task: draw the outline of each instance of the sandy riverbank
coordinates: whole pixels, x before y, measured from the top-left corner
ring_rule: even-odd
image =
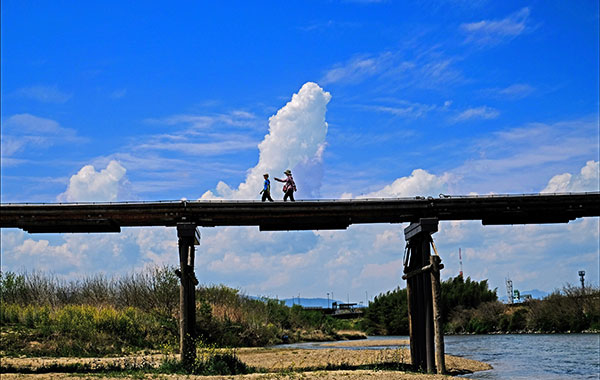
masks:
[[[341,371],[337,370],[325,371],[324,368],[344,368],[387,363],[410,363],[410,354],[408,348],[352,350],[336,348],[314,349],[271,348],[240,348],[235,351],[241,361],[265,373],[233,376],[193,376],[149,374],[144,377],[173,380],[184,379],[204,379],[208,380],[227,379],[241,380],[248,379],[341,379],[370,379],[374,380],[385,379],[442,379],[448,377],[442,376],[410,373],[401,371],[345,370]],[[93,366],[119,365],[148,363],[157,366],[166,358],[163,354],[130,357],[112,358],[2,358],[3,367],[26,368],[32,369],[57,365],[66,365],[76,363]],[[472,360],[446,355],[447,370],[454,373],[465,373],[491,369],[490,365]],[[2,380],[25,379],[39,380],[56,379],[99,378],[99,374],[89,375],[61,374],[39,374],[31,375],[3,373]],[[123,375],[118,375],[117,378],[123,379]]]
[[[282,371],[290,369],[303,370],[324,368],[329,365],[334,366],[340,366],[344,365],[355,366],[368,365],[382,363],[398,363],[411,364],[409,348],[389,349],[382,349],[352,350],[331,348],[325,349],[295,349],[249,348],[238,350],[238,357],[248,365],[265,369],[271,371]],[[446,366],[448,371],[456,373],[474,372],[491,369],[490,365],[469,359],[446,355]]]
[[[357,370],[355,371],[316,371],[297,373],[281,373],[255,374],[231,376],[195,376],[173,375],[145,375],[143,379],[160,380],[182,380],[186,379],[193,380],[337,380],[341,379],[354,380],[437,380],[448,379],[448,376],[438,375],[428,375],[409,373],[394,371],[381,371]],[[80,376],[71,374],[43,374],[37,375],[7,374],[3,374],[1,379],[6,380],[67,380],[108,378],[106,377],[100,377],[96,374],[87,376],[83,375]],[[120,376],[114,380],[122,380],[128,378]],[[134,378],[140,380],[139,375]]]

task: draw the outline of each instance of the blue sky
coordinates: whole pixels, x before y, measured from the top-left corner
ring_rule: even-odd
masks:
[[[598,191],[599,119],[599,10],[597,1],[345,1],[170,3],[23,1],[2,1],[1,50],[2,202],[30,202],[195,199],[257,199],[263,170],[277,176],[290,167],[299,186],[298,198],[396,197],[422,195]],[[224,283],[252,294],[323,297],[328,291],[360,300],[401,285],[402,225],[351,226],[350,231],[329,232],[262,233],[250,228],[204,229],[197,267],[198,276],[204,283]],[[509,275],[517,288],[550,290],[578,281],[577,270],[586,269],[588,281],[598,284],[598,217],[563,225],[543,226],[486,227],[474,222],[443,223],[435,238],[446,266],[444,277],[458,274],[458,247],[463,248],[465,273],[478,280],[487,278],[503,295],[504,279]],[[14,230],[2,230],[2,270],[48,270],[65,277],[96,273],[118,274],[153,264],[176,263],[174,232],[167,228],[127,229],[119,235],[30,235]],[[274,184],[274,197],[281,197],[280,188]]]

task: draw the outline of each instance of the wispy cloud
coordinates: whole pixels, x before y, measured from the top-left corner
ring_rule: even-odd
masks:
[[[537,89],[529,84],[525,83],[516,83],[508,86],[507,87],[493,88],[482,90],[482,94],[486,96],[506,100],[517,100],[525,98],[535,93]]]
[[[176,126],[180,125],[188,127],[187,132],[191,132],[200,130],[204,130],[217,125],[221,127],[225,126],[255,129],[261,128],[262,124],[253,113],[243,110],[235,110],[228,113],[221,113],[205,115],[193,114],[179,114],[161,118],[146,119],[146,122],[152,124],[160,124],[172,126]]]
[[[515,38],[525,32],[528,28],[527,22],[530,14],[530,9],[526,7],[500,20],[485,20],[469,23],[464,23],[460,25],[460,29],[466,34],[466,38],[465,42],[474,43],[483,46],[495,45]]]
[[[144,150],[158,150],[180,152],[192,156],[202,156],[221,155],[256,148],[259,142],[258,140],[254,140],[244,135],[235,135],[237,136],[228,135],[226,140],[207,142],[195,142],[191,141],[183,142],[175,142],[168,139],[155,138],[142,144],[136,145],[135,149]]]
[[[456,145],[472,151],[466,153],[473,156],[451,172],[457,177],[462,178],[462,182],[470,185],[463,192],[476,191],[480,193],[491,192],[538,191],[546,186],[548,179],[566,169],[599,157],[597,118],[589,119],[563,121],[552,124],[532,123],[496,132],[490,136],[468,144],[472,148],[466,148],[464,141],[457,141]]]
[[[491,107],[485,106],[480,107],[472,108],[467,109],[460,113],[451,120],[454,122],[462,122],[474,119],[479,119],[488,120],[497,118],[500,114],[499,111]]]
[[[23,114],[16,114],[6,119],[2,124],[2,158],[9,157],[27,148],[35,147],[40,149],[48,147],[52,145],[71,142],[85,142],[86,138],[79,137],[75,129],[62,127],[59,123],[53,120],[39,117],[27,113]]]
[[[131,175],[134,180],[128,185],[129,197],[135,196],[145,197],[167,193],[176,199],[184,195],[191,198],[198,197],[211,184],[202,182],[217,177],[243,176],[246,170],[232,161],[237,155],[255,151],[265,131],[259,127],[264,121],[259,120],[253,113],[243,110],[235,110],[227,113],[206,115],[198,114],[177,114],[162,118],[146,119],[148,130],[161,132],[131,136],[129,141],[112,153],[97,157],[89,162],[95,167],[107,167],[113,160],[119,162]],[[69,163],[81,168],[85,163]],[[9,162],[13,166],[18,162]]]
[[[17,90],[13,94],[13,96],[35,100],[46,103],[65,103],[70,99],[72,95],[64,92],[60,90],[55,86],[36,85],[34,86],[24,87]]]
[[[509,97],[516,98],[522,98],[527,96],[535,91],[535,88],[530,85],[526,84],[514,84],[500,90],[499,92],[501,95],[505,95]]]
[[[340,82],[355,83],[360,82],[368,77],[380,74],[391,67],[395,58],[391,52],[385,52],[376,56],[362,56],[356,57],[344,63],[339,63],[325,73],[324,77],[319,82],[325,85]]]
[[[146,124],[165,125],[169,127],[168,133],[158,134],[137,138],[131,149],[137,151],[143,150],[152,151],[172,151],[193,156],[202,156],[228,154],[233,152],[257,148],[259,137],[249,132],[257,132],[262,131],[262,124],[253,113],[242,110],[236,110],[228,113],[207,115],[191,114],[179,114],[157,119],[147,119]]]
[[[435,88],[460,82],[464,79],[460,70],[455,67],[456,58],[448,57],[441,53],[436,46],[428,49],[412,46],[396,51],[385,51],[376,55],[363,55],[357,56],[345,62],[334,65],[331,69],[327,70],[319,82],[324,85],[336,83],[345,84],[357,84],[367,80],[379,80],[383,86],[398,88],[414,87],[423,88]]]
[[[376,111],[391,114],[395,116],[407,117],[418,118],[423,116],[427,113],[438,108],[434,105],[428,105],[415,103],[413,104],[408,104],[405,106],[398,106],[394,107],[386,106],[373,106],[367,107]]]
[[[355,28],[361,24],[350,22],[342,22],[329,19],[325,21],[319,21],[308,24],[304,26],[299,27],[298,29],[305,32],[321,32],[334,30],[338,29]]]
[[[391,100],[385,103],[388,104],[368,105],[359,106],[368,110],[372,110],[377,112],[390,114],[399,117],[416,119],[424,117],[428,114],[435,111],[443,111],[448,109],[452,103],[451,101],[446,101],[443,105],[431,104],[426,104],[404,100]]]

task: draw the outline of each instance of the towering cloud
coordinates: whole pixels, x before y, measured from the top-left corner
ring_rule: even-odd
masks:
[[[298,187],[298,198],[314,198],[319,196],[322,174],[322,155],[325,148],[325,140],[328,126],[325,120],[326,108],[332,96],[315,83],[309,81],[296,93],[288,103],[269,119],[269,132],[258,146],[259,150],[259,161],[257,165],[249,170],[245,182],[240,184],[237,189],[233,189],[223,182],[219,182],[216,189],[218,194],[209,191],[204,194],[201,199],[215,199],[219,198],[234,199],[255,199],[262,188],[263,174],[269,172],[270,178],[277,177],[284,177],[282,172],[287,169],[291,169]],[[280,187],[273,186],[274,196],[279,195],[274,191]]]

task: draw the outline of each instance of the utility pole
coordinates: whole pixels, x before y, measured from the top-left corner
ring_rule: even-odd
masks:
[[[463,276],[463,266],[462,261],[461,248],[459,248],[459,264],[460,268],[459,275],[462,279]]]
[[[582,291],[585,291],[585,287],[584,282],[585,271],[582,270],[577,273],[579,274],[582,288]]]

